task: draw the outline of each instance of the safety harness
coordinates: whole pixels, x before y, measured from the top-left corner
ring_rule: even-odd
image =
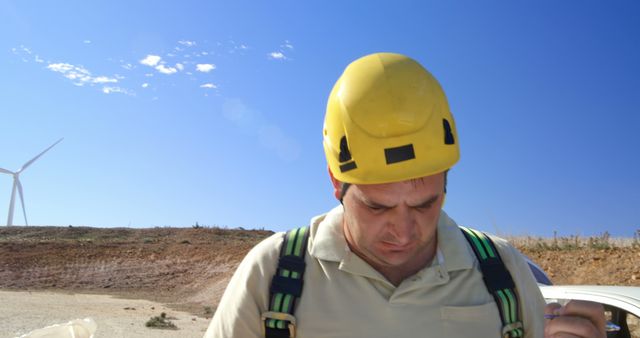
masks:
[[[269,338],[296,338],[296,323],[294,313],[296,302],[302,293],[304,269],[306,265],[304,260],[309,234],[309,226],[287,231],[280,252],[280,256],[277,269],[271,283],[269,311],[261,315],[264,323],[264,337]],[[461,226],[459,227],[472,248],[478,260],[485,284],[497,304],[503,326],[502,333],[502,338],[519,338],[524,337],[524,332],[516,288],[511,275],[506,268],[492,240],[482,232]]]
[[[479,262],[480,267],[485,285],[493,297],[498,307],[503,326],[502,331],[502,336],[506,338],[513,338],[524,337],[524,329],[521,319],[520,310],[516,288],[511,275],[505,266],[492,240],[484,233],[467,227],[459,226],[465,237],[470,244]]]
[[[269,312],[263,313],[262,318],[265,330],[265,337],[270,338],[295,338],[296,321],[293,315],[296,302],[302,293],[303,283],[303,276],[306,265],[304,260],[309,234],[309,226],[288,231],[285,236],[280,252],[280,256],[277,269],[271,283]]]

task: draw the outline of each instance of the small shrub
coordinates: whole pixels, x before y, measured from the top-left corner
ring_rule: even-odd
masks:
[[[590,237],[589,240],[589,245],[588,243],[589,248],[602,250],[611,249],[612,247],[610,241],[610,235],[606,230],[602,235],[595,237]]]
[[[213,308],[210,306],[204,306],[204,311],[205,315],[207,315],[208,316],[213,314]]]
[[[157,329],[161,329],[178,330],[177,326],[173,323],[166,317],[166,313],[162,312],[160,316],[156,316],[151,318],[146,322],[145,326],[151,328]]]

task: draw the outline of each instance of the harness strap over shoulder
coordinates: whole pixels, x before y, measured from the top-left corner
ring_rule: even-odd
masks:
[[[505,266],[492,240],[485,234],[479,231],[461,226],[460,227],[465,237],[471,246],[478,260],[485,284],[488,290],[492,295],[498,307],[503,326],[502,332],[503,338],[519,338],[524,337],[524,328],[521,320],[520,309],[516,288],[511,275]]]
[[[283,243],[280,251],[280,256],[276,273],[273,277],[270,289],[270,300],[269,311],[262,314],[266,338],[295,338],[296,329],[295,317],[293,316],[297,299],[301,296],[303,287],[303,277],[306,265],[304,258],[307,248],[307,244],[309,236],[309,226],[288,231],[285,235]]]

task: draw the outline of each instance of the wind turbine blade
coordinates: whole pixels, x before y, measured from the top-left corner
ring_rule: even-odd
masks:
[[[17,189],[15,175],[14,177],[14,184],[13,184],[8,213],[7,226],[11,226],[12,225],[14,209],[15,199],[16,187]]]
[[[21,183],[17,177],[15,181],[18,188],[18,191],[21,202],[22,208],[23,213],[25,221],[25,225],[29,226],[28,225],[28,223],[26,213],[24,200],[23,195],[23,191]]]
[[[26,169],[29,166],[45,153],[63,140],[65,138],[61,138],[56,142],[46,149],[29,161],[24,164],[16,173],[19,173]]]
[[[3,168],[0,168],[0,173],[12,174],[14,173],[10,171]]]

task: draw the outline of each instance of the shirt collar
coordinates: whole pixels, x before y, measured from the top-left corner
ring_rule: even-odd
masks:
[[[314,217],[311,222],[311,235],[309,241],[309,249],[312,256],[322,260],[340,262],[348,254],[350,250],[346,241],[342,226],[343,205],[339,205],[327,213]]]

